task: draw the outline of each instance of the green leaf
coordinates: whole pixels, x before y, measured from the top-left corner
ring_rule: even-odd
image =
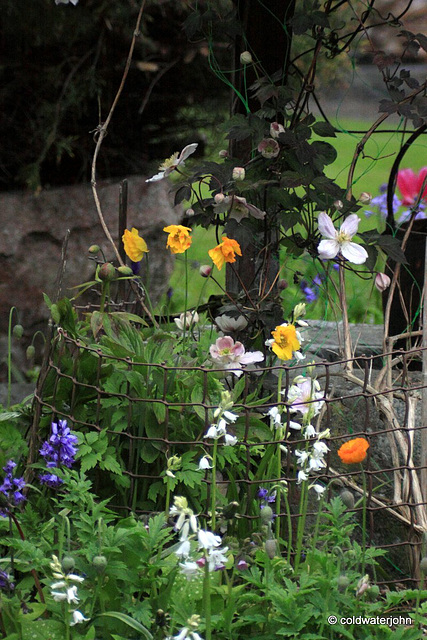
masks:
[[[107,617],[114,618],[121,622],[125,624],[134,630],[142,634],[145,639],[149,640],[153,640],[153,636],[148,630],[148,629],[133,619],[129,616],[120,612],[109,611],[111,612],[105,612],[97,615],[94,620],[98,619],[102,617]]]
[[[153,402],[152,405],[153,411],[157,420],[159,424],[164,423],[166,414],[166,405],[161,402]]]
[[[380,235],[377,241],[378,246],[393,260],[399,263],[408,264],[408,262],[404,253],[401,248],[400,242],[397,238],[390,235]]]
[[[323,121],[317,121],[313,126],[313,131],[318,135],[322,137],[336,137],[335,128],[329,122]]]
[[[95,467],[97,464],[99,460],[99,456],[98,455],[94,453],[90,453],[90,454],[83,456],[81,460],[81,471],[84,473],[90,469]]]

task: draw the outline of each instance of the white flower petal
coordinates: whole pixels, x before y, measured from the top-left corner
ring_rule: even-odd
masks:
[[[148,179],[146,179],[146,182],[154,182],[162,180],[165,176],[165,171],[161,171],[161,172]]]
[[[352,214],[346,218],[340,227],[340,231],[352,237],[357,233],[358,227],[360,219],[356,214]]]
[[[368,258],[368,254],[364,248],[357,244],[352,242],[345,242],[342,244],[341,251],[342,255],[350,262],[357,264],[363,264]]]
[[[337,237],[337,232],[330,217],[324,212],[320,212],[318,218],[318,228],[322,236],[326,238],[333,239]]]
[[[192,143],[192,144],[185,146],[183,150],[181,152],[178,159],[177,164],[180,164],[196,151],[197,147],[198,147],[198,143]]]
[[[330,239],[322,240],[319,244],[317,248],[319,255],[320,259],[332,259],[336,257],[340,250],[340,244],[336,240]]]

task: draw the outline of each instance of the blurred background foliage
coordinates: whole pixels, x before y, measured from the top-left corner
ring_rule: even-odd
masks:
[[[97,125],[105,119],[121,81],[139,7],[137,0],[83,0],[77,5],[55,5],[54,0],[3,0],[0,36],[0,111],[0,134],[4,151],[0,165],[0,190],[28,187],[34,190],[43,187],[87,181],[90,176],[90,165]],[[189,142],[203,142],[193,132],[218,121],[224,114],[227,102],[227,87],[208,70],[209,51],[205,40],[190,42],[182,26],[189,15],[188,3],[183,0],[147,1],[141,34],[138,38],[124,93],[117,107],[98,165],[98,177],[103,178],[146,172],[149,159],[169,156],[172,151]],[[214,56],[230,56],[226,44],[219,44]],[[217,7],[224,11],[221,1]]]

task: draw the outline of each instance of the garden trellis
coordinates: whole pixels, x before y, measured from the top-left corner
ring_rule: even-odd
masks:
[[[200,514],[208,515],[212,485],[209,473],[194,470],[196,460],[212,452],[213,444],[204,438],[218,404],[218,378],[224,371],[204,367],[172,366],[154,362],[142,362],[138,356],[119,357],[94,346],[88,346],[59,328],[35,396],[38,421],[33,424],[31,462],[37,461],[40,442],[51,419],[66,419],[80,439],[82,467],[91,475],[100,495],[115,493],[110,507],[122,513],[132,511],[147,515],[165,507],[167,479],[164,470],[172,456],[180,456],[194,471],[175,472],[174,486]],[[364,494],[360,469],[341,465],[336,453],[340,445],[351,437],[366,437],[370,444],[368,460],[364,467],[368,525],[365,543],[388,549],[394,565],[400,555],[399,568],[390,570],[386,582],[414,580],[427,529],[427,499],[421,477],[427,468],[427,460],[423,445],[424,426],[420,422],[421,398],[426,389],[421,372],[411,371],[411,362],[423,355],[423,349],[415,348],[408,352],[395,351],[380,355],[358,356],[352,361],[318,362],[309,366],[310,374],[318,380],[321,391],[308,405],[321,399],[322,408],[315,420],[317,432],[330,431],[325,467],[317,471],[310,480],[327,487],[330,498],[348,487],[356,499],[355,513],[362,513],[361,498]],[[257,494],[260,488],[269,489],[286,482],[291,513],[287,514],[282,501],[280,506],[281,534],[286,540],[290,521],[294,536],[299,516],[297,508],[300,489],[298,484],[295,451],[304,447],[307,441],[290,426],[296,415],[287,397],[296,377],[307,374],[307,363],[292,366],[263,367],[245,372],[239,381],[230,379],[231,389],[236,385],[240,388],[232,409],[239,417],[229,428],[243,462],[239,466],[233,456],[228,456],[232,449],[223,446],[216,479],[220,515],[233,502],[240,518],[258,523]],[[266,480],[263,475],[268,457],[278,441],[270,429],[268,411],[275,405],[273,389],[281,368],[283,373],[283,423],[286,427],[282,445],[286,450],[282,457],[281,473]],[[317,505],[311,500],[308,517],[314,517]]]

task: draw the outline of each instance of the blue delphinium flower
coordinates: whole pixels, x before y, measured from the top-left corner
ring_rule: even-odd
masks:
[[[45,460],[48,468],[56,468],[65,467],[70,468],[75,461],[75,456],[77,452],[76,444],[78,440],[76,436],[72,434],[66,420],[59,420],[57,423],[52,421],[51,428],[51,436],[43,444],[40,450],[40,454]],[[52,488],[58,488],[63,482],[55,473],[47,473],[40,476],[40,482]]]
[[[379,195],[371,199],[371,205],[377,208],[377,212],[378,212],[384,220],[387,216],[387,185],[383,184],[380,188],[380,195]],[[393,200],[392,204],[393,210],[393,215],[395,215],[402,204],[402,201],[393,193]],[[370,217],[376,213],[376,212],[370,209],[364,211],[365,217]]]
[[[3,468],[5,475],[3,482],[0,486],[0,491],[6,498],[9,507],[13,507],[18,505],[22,502],[27,498],[23,495],[22,491],[25,486],[25,482],[23,478],[19,478],[13,477],[13,471],[17,464],[13,460],[9,460]]]

